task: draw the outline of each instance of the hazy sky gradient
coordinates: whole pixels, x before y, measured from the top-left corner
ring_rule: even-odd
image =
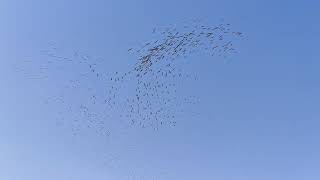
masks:
[[[138,0],[134,1],[106,0],[57,0],[53,1],[35,0],[26,1],[0,0],[0,7],[0,157],[0,180],[85,180],[90,179],[101,180],[109,179],[120,180],[135,179],[192,180],[196,179],[209,180],[281,180],[285,179],[296,180],[306,179],[316,180],[320,178],[319,166],[320,158],[320,114],[319,107],[320,100],[319,41],[320,25],[318,21],[320,14],[318,1],[281,1],[231,0],[217,1],[201,0],[197,1],[185,0],[176,1],[168,0],[156,1]],[[244,34],[243,40],[237,42],[239,53],[226,62],[222,59],[205,56],[192,56],[188,59],[193,63],[192,70],[199,74],[199,81],[191,85],[189,90],[199,95],[201,102],[193,111],[200,112],[200,116],[187,115],[179,120],[176,128],[164,128],[158,131],[134,129],[116,131],[108,138],[91,135],[84,136],[72,136],[70,129],[56,125],[56,113],[61,106],[44,106],[44,100],[55,95],[59,88],[57,84],[64,80],[68,73],[59,75],[52,81],[42,81],[25,78],[15,71],[16,65],[31,59],[35,66],[46,57],[41,55],[41,50],[49,48],[49,43],[53,42],[66,52],[81,51],[103,60],[103,71],[110,72],[125,70],[134,58],[127,53],[128,48],[144,42],[150,38],[153,27],[159,27],[197,18],[202,19],[209,24],[215,25],[222,18]],[[111,157],[116,157],[112,163],[102,165]]]

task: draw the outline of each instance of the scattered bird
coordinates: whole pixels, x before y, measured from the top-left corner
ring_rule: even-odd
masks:
[[[219,56],[226,57],[231,54],[237,52],[234,46],[233,40],[238,37],[242,37],[242,32],[231,31],[231,24],[220,24],[216,26],[210,26],[204,25],[197,21],[196,24],[185,24],[180,28],[176,26],[156,29],[155,27],[151,32],[156,35],[157,39],[144,43],[141,47],[135,48],[130,48],[126,50],[136,58],[135,63],[131,69],[123,73],[117,71],[111,75],[103,70],[103,65],[101,65],[101,61],[95,60],[90,56],[79,52],[73,53],[70,57],[57,54],[57,47],[44,53],[52,60],[41,70],[45,71],[54,65],[58,69],[65,70],[66,66],[70,67],[70,72],[78,66],[81,70],[81,74],[75,75],[78,79],[66,82],[70,84],[67,86],[70,96],[75,96],[78,91],[81,95],[82,99],[73,100],[81,105],[73,107],[73,113],[77,115],[74,122],[77,124],[74,130],[79,132],[81,128],[93,129],[101,134],[108,135],[109,133],[106,121],[110,116],[106,113],[114,110],[119,112],[119,118],[124,119],[130,124],[144,128],[150,127],[154,129],[158,129],[162,126],[176,126],[179,116],[177,112],[189,113],[181,109],[185,106],[192,105],[196,105],[200,100],[194,95],[187,97],[183,96],[181,92],[181,84],[187,80],[198,80],[198,78],[189,74],[184,70],[182,64],[184,58],[189,61],[194,60],[189,56],[195,53],[202,52],[212,56]],[[84,94],[89,96],[86,98],[82,97]],[[91,88],[88,84],[94,84]],[[82,122],[87,125],[81,125]]]

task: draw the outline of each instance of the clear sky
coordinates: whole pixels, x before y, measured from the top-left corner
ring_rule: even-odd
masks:
[[[144,0],[127,1],[119,0],[32,0],[28,1],[0,0],[0,170],[0,180],[85,180],[89,179],[102,180],[110,179],[115,180],[139,179],[188,180],[200,179],[205,180],[281,180],[285,179],[296,180],[306,179],[315,180],[320,179],[320,130],[320,97],[319,44],[320,38],[319,9],[320,3],[316,1],[305,1],[211,0],[175,0],[150,1]],[[47,58],[41,55],[41,51],[49,48],[51,41],[66,52],[81,51],[102,59],[104,66],[99,68],[106,72],[112,72],[125,66],[135,59],[127,53],[127,49],[149,39],[152,28],[196,18],[204,19],[208,23],[214,24],[222,18],[244,34],[244,38],[237,44],[239,52],[227,63],[222,59],[204,56],[189,58],[194,64],[193,71],[199,75],[199,80],[189,90],[198,95],[202,101],[192,110],[201,114],[195,117],[191,113],[178,120],[178,126],[174,128],[165,128],[158,131],[135,129],[118,130],[114,122],[111,137],[101,137],[90,133],[73,136],[69,127],[57,124],[58,113],[62,108],[58,105],[43,105],[45,100],[56,95],[62,82],[69,73],[65,71],[59,71],[60,75],[45,81],[27,78],[16,68],[29,60],[28,66],[37,67]],[[62,112],[65,122],[72,116]],[[98,83],[95,88],[99,89]]]

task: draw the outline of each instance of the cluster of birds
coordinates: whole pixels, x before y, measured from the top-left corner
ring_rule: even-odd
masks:
[[[211,56],[218,56],[227,57],[229,54],[237,52],[233,44],[234,39],[242,36],[242,32],[232,31],[230,24],[223,23],[216,26],[208,26],[197,23],[180,26],[182,27],[175,26],[163,28],[153,29],[155,40],[150,41],[138,48],[132,48],[128,49],[129,53],[136,57],[136,61],[132,68],[124,73],[116,72],[111,75],[103,70],[102,61],[94,58],[86,54],[76,52],[69,56],[62,55],[57,52],[57,48],[53,46],[50,50],[43,51],[48,58],[45,65],[41,65],[41,74],[54,66],[59,67],[69,73],[78,73],[77,75],[73,75],[71,80],[65,82],[64,90],[67,89],[69,94],[55,100],[58,102],[67,104],[67,100],[77,102],[73,108],[68,104],[66,112],[75,114],[73,122],[74,126],[73,130],[75,134],[79,133],[83,127],[93,129],[100,134],[109,135],[108,124],[106,120],[111,117],[109,112],[114,110],[118,111],[119,116],[130,124],[139,126],[143,128],[149,127],[156,129],[162,126],[176,126],[180,114],[186,112],[184,107],[190,105],[194,105],[199,102],[199,98],[194,95],[184,96],[181,90],[182,84],[187,81],[198,79],[196,75],[186,71],[183,66],[184,60],[191,60],[190,55],[201,52],[204,52]],[[79,92],[79,98],[66,98],[70,96],[74,96]],[[78,71],[73,71],[74,67],[78,67]]]
[[[213,27],[197,24],[189,26],[183,26],[183,29],[181,30],[176,27],[170,27],[163,30],[159,29],[160,33],[163,37],[162,39],[158,39],[154,41],[148,42],[140,48],[137,49],[131,48],[127,51],[131,52],[132,51],[139,54],[139,58],[135,70],[143,74],[138,74],[138,76],[145,74],[152,71],[151,66],[156,63],[160,61],[171,61],[181,57],[187,58],[188,55],[197,51],[207,50],[212,56],[215,55],[222,56],[226,57],[228,54],[237,52],[233,45],[232,41],[235,36],[240,36],[243,34],[241,32],[231,31],[230,24],[220,24],[217,26]],[[152,33],[158,32],[155,28]]]

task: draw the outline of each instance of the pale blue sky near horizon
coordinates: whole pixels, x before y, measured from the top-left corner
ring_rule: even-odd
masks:
[[[221,1],[198,0],[156,1],[138,0],[134,1],[98,0],[57,0],[53,1],[37,0],[24,1],[10,0],[0,0],[0,157],[0,180],[57,180],[111,179],[116,180],[143,179],[176,180],[211,179],[226,180],[281,180],[285,179],[296,180],[304,179],[319,180],[320,156],[320,114],[319,107],[320,99],[319,43],[320,24],[316,22],[320,16],[318,1],[287,1],[227,0]],[[42,50],[49,48],[49,44],[53,42],[66,52],[81,51],[102,59],[105,66],[100,68],[107,72],[114,72],[136,60],[126,52],[128,48],[147,41],[151,36],[152,28],[200,18],[208,24],[215,24],[223,19],[236,29],[244,33],[244,37],[236,43],[239,52],[228,61],[214,57],[204,55],[188,57],[194,63],[191,70],[199,75],[199,81],[190,85],[189,91],[198,95],[202,101],[193,110],[200,113],[199,117],[191,115],[179,120],[176,128],[164,128],[157,131],[137,129],[131,129],[105,138],[92,135],[84,136],[72,136],[70,129],[58,127],[53,115],[60,107],[54,106],[50,109],[42,104],[45,99],[55,95],[59,83],[69,72],[62,73],[52,81],[41,81],[25,78],[15,70],[16,65],[30,59],[35,67],[46,57],[40,55]],[[112,162],[105,166],[104,161]]]

